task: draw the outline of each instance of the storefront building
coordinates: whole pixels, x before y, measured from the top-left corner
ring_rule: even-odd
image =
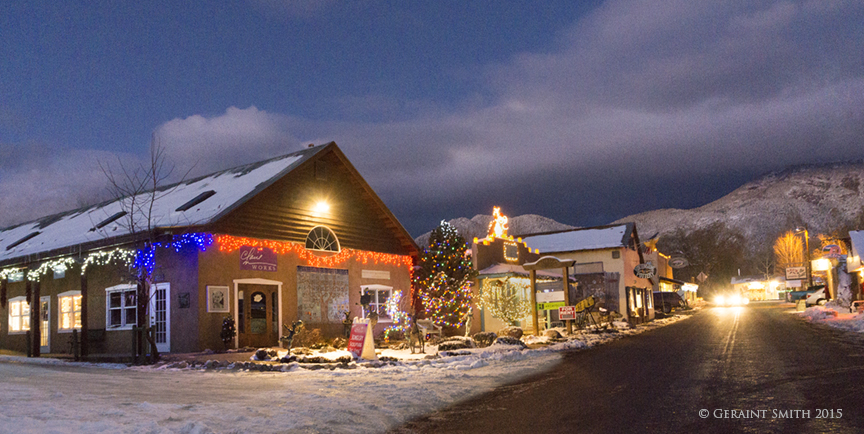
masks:
[[[0,322],[0,348],[23,353],[69,353],[73,349],[72,336],[78,333],[83,354],[128,355],[133,329],[149,320],[159,352],[189,352],[223,348],[220,331],[226,317],[234,320],[237,332],[229,347],[278,346],[286,325],[298,320],[330,337],[342,334],[344,318],[367,315],[359,303],[362,292],[372,296],[369,308],[381,313],[378,329],[388,326],[386,303],[401,298],[405,308],[410,307],[412,266],[418,250],[413,240],[333,142],[279,157],[198,178],[142,195],[138,203],[152,200],[152,212],[144,222],[126,198],[47,217],[0,231],[0,313],[8,320]],[[150,226],[150,232],[134,230]],[[148,278],[142,285],[142,269]]]

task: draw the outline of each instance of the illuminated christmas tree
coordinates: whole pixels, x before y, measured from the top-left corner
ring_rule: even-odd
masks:
[[[503,280],[495,279],[483,279],[482,292],[478,304],[493,317],[503,320],[509,325],[516,325],[521,320],[531,315],[531,303],[520,294],[530,293],[530,280],[525,278],[507,278]]]
[[[428,246],[421,252],[419,266],[414,275],[414,286],[426,317],[433,320],[436,325],[457,328],[464,324],[471,309],[472,297],[470,282],[476,273],[473,269],[471,258],[464,239],[453,226],[443,220],[439,226],[432,231]]]

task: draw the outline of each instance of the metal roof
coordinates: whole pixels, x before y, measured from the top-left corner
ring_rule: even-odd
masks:
[[[129,211],[132,200],[148,203],[153,197],[153,206],[150,221],[151,228],[157,229],[198,226],[211,223],[242,204],[316,154],[334,143],[306,148],[300,151],[263,161],[233,168],[167,186],[133,197],[125,197],[82,208],[44,217],[40,219],[0,230],[0,263],[12,263],[30,256],[86,244],[94,244],[133,235],[130,230],[130,218],[134,218],[135,227],[144,228],[148,226],[147,218],[141,212],[126,216],[120,214]]]

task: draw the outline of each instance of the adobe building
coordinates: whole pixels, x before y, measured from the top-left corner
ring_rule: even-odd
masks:
[[[298,320],[330,337],[342,335],[344,318],[366,316],[360,302],[361,292],[371,295],[370,309],[380,313],[378,332],[388,326],[386,303],[403,295],[401,309],[408,310],[411,298],[411,272],[418,250],[412,238],[333,142],[286,155],[189,180],[134,197],[138,204],[152,205],[152,213],[145,219],[126,197],[0,230],[0,316],[0,348],[23,353],[70,353],[73,331],[79,334],[84,355],[130,355],[133,329],[143,321],[139,293],[149,296],[149,320],[159,352],[190,352],[224,348],[220,334],[224,318],[235,319],[237,334],[228,347],[278,346],[286,325]],[[148,277],[146,287],[138,281],[143,270]]]
[[[657,279],[657,265],[646,260],[634,222],[619,224],[522,235],[521,238],[530,248],[535,249],[543,256],[550,255],[562,260],[574,260],[571,275],[576,281],[575,294],[570,299],[576,301],[593,295],[600,306],[610,311],[619,313],[625,320],[635,324],[646,322],[654,319],[654,312],[652,292]]]

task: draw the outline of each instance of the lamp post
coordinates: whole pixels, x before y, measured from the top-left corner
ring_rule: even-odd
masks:
[[[809,234],[807,228],[795,228],[795,233],[797,234],[804,233],[805,248],[806,256],[807,260],[806,267],[808,279],[808,289],[813,286],[812,275],[812,269],[811,254],[809,248]]]

